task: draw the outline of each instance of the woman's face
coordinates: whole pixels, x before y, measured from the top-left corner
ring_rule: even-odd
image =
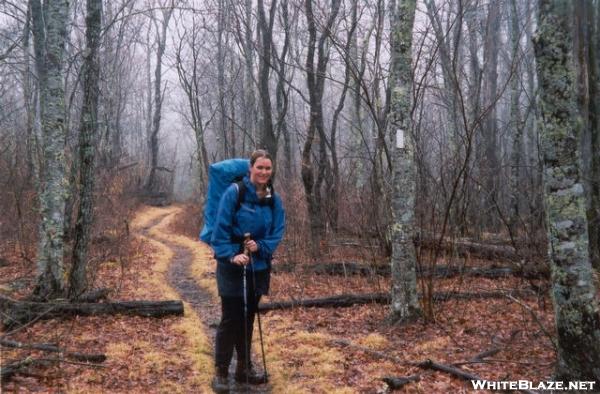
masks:
[[[258,186],[265,186],[269,181],[272,175],[273,168],[271,160],[263,157],[264,158],[258,158],[255,162],[250,168],[250,179],[252,183]]]

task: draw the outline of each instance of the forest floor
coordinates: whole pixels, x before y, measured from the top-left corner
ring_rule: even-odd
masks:
[[[254,391],[280,393],[384,393],[390,390],[381,378],[420,375],[420,380],[408,384],[398,391],[406,393],[454,393],[473,392],[471,384],[445,373],[420,369],[415,363],[429,360],[450,365],[462,363],[459,368],[488,380],[527,380],[538,382],[550,379],[555,360],[552,342],[546,333],[554,333],[551,301],[546,298],[512,296],[510,291],[527,288],[527,281],[513,277],[495,279],[457,277],[435,280],[435,291],[485,292],[502,290],[507,296],[493,299],[449,300],[435,304],[435,321],[398,325],[388,323],[389,306],[377,304],[357,305],[346,308],[299,308],[266,312],[262,317],[267,363],[271,383]],[[11,334],[9,338],[25,342],[55,343],[71,351],[107,354],[108,360],[98,367],[61,362],[51,363],[15,376],[3,384],[1,392],[136,393],[209,393],[213,372],[213,340],[220,313],[214,273],[215,264],[209,248],[192,237],[181,234],[173,224],[189,215],[181,205],[162,208],[146,207],[137,212],[130,229],[134,235],[127,265],[112,261],[99,263],[95,286],[114,288],[111,299],[184,300],[185,316],[156,319],[124,316],[90,317],[35,322]],[[294,300],[346,294],[360,294],[389,291],[389,278],[375,275],[369,276],[317,275],[298,270],[289,273],[273,272],[270,294],[262,302]],[[33,276],[32,264],[16,261],[0,268],[0,291],[16,298],[26,292]],[[2,362],[23,357],[23,351],[2,349]],[[494,348],[500,351],[482,361],[472,361],[476,355]],[[254,357],[256,366],[262,366],[256,334]],[[472,265],[487,265],[491,262],[471,260]]]

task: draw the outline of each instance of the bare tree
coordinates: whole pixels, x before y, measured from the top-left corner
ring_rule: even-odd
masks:
[[[196,143],[196,156],[198,163],[201,190],[205,191],[207,186],[209,161],[206,145],[205,136],[207,128],[210,124],[216,112],[214,110],[206,120],[203,114],[204,103],[202,98],[207,95],[209,88],[204,85],[202,79],[205,73],[206,65],[202,60],[202,51],[207,49],[202,45],[204,38],[201,32],[201,27],[197,19],[193,16],[191,28],[184,28],[183,33],[179,39],[179,44],[176,53],[176,66],[180,83],[187,99],[189,111],[185,118],[187,122],[194,132]],[[188,49],[184,52],[184,47]],[[187,57],[187,62],[183,59]]]
[[[279,54],[277,48],[273,46],[273,65],[277,73],[276,98],[277,120],[275,125],[277,140],[283,136],[284,170],[285,178],[290,179],[295,174],[293,170],[293,162],[294,158],[292,150],[292,144],[288,122],[289,97],[290,89],[287,79],[287,62],[289,61],[290,47],[291,24],[289,14],[289,9],[288,0],[282,0],[280,3],[280,10],[279,14],[284,36],[282,48]]]
[[[221,142],[220,149],[222,157],[229,157],[231,154],[230,142],[227,134],[227,126],[226,89],[225,71],[226,69],[226,50],[228,42],[228,36],[227,32],[228,24],[229,0],[218,0],[217,17],[217,52],[216,56],[217,70],[218,105],[219,109],[218,138]]]
[[[258,84],[261,107],[261,124],[260,145],[269,151],[273,156],[276,161],[278,142],[276,137],[271,113],[272,111],[269,86],[269,81],[273,37],[273,28],[275,20],[275,12],[277,8],[277,0],[271,0],[268,21],[265,13],[265,9],[263,0],[258,0],[258,32],[260,36],[260,43],[258,80]]]
[[[514,237],[517,233],[517,224],[520,213],[519,207],[520,185],[520,169],[522,162],[522,143],[523,125],[521,121],[520,107],[519,105],[520,97],[518,60],[520,51],[520,40],[521,34],[519,26],[519,19],[518,4],[516,0],[510,0],[510,8],[511,56],[515,71],[512,76],[510,90],[511,97],[510,106],[510,124],[513,136],[511,155],[511,175],[510,180],[511,184],[510,197],[510,216],[509,230]]]
[[[162,114],[163,93],[162,78],[162,61],[165,50],[167,30],[174,6],[172,1],[171,5],[162,10],[161,29],[156,25],[157,35],[156,39],[157,47],[157,52],[154,76],[154,98],[152,124],[152,132],[150,136],[149,146],[150,150],[150,172],[145,186],[146,192],[151,193],[156,192],[158,187],[157,172],[159,168],[158,161],[159,148],[158,139]]]
[[[245,63],[244,86],[245,93],[244,114],[245,130],[248,135],[251,136],[250,140],[256,140],[255,109],[254,69],[254,44],[252,38],[252,0],[245,0],[244,7],[245,24],[244,35],[244,57]],[[248,139],[244,133],[244,142]]]
[[[311,0],[305,0],[305,7],[309,36],[306,64],[306,72],[310,111],[310,117],[307,134],[302,153],[302,167],[301,172],[308,209],[310,223],[312,256],[316,258],[319,254],[319,243],[324,234],[325,227],[323,222],[321,187],[325,172],[325,165],[328,164],[325,142],[325,135],[322,103],[327,66],[329,59],[329,53],[326,43],[328,35],[322,32],[317,42],[317,23]],[[331,31],[341,4],[341,0],[334,0],[331,5],[331,9],[324,27],[324,32]],[[319,147],[318,160],[316,164],[312,158],[312,150],[315,137],[318,137]],[[315,50],[318,54],[315,60]]]

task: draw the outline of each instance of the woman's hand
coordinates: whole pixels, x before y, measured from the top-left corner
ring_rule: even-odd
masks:
[[[244,242],[244,247],[249,251],[252,253],[254,253],[258,251],[258,244],[253,240],[248,240]]]
[[[248,256],[244,254],[237,254],[239,255],[235,255],[231,260],[232,263],[240,266],[244,266],[248,264],[250,260]]]

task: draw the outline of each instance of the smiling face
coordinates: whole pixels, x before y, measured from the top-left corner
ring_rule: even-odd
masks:
[[[258,158],[250,168],[250,181],[259,188],[265,188],[271,178],[273,170],[272,162],[269,158],[264,157]]]

